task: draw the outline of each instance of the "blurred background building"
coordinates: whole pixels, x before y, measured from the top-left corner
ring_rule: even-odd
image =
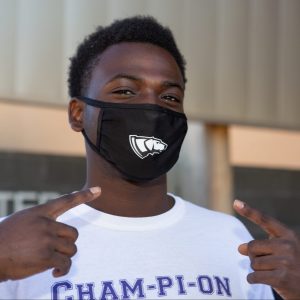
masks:
[[[47,201],[63,193],[79,190],[84,183],[85,175],[84,145],[82,136],[69,128],[66,109],[68,101],[66,80],[69,60],[84,37],[100,25],[106,25],[117,19],[139,14],[153,16],[172,29],[178,44],[187,61],[187,73],[188,81],[185,99],[185,110],[189,119],[189,130],[179,162],[169,175],[169,190],[197,204],[232,214],[231,204],[234,198],[239,198],[281,220],[296,229],[300,230],[300,128],[300,2],[296,0],[85,0],[0,0],[0,214],[5,215],[26,207]],[[261,234],[256,227],[246,224],[257,237]]]

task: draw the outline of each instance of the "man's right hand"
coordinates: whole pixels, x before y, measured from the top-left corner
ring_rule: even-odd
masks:
[[[78,231],[74,228],[68,225],[56,221],[56,218],[68,210],[76,206],[93,200],[101,195],[101,190],[98,186],[83,191],[72,193],[50,201],[44,204],[20,211],[8,217],[0,223],[0,281],[11,279],[21,279],[54,267],[53,276],[57,277],[67,274],[71,266],[71,258],[77,251],[75,243],[78,237]]]

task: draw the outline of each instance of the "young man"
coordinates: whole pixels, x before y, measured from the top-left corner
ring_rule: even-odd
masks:
[[[73,259],[72,266],[68,274],[59,278],[53,277],[50,270],[19,281],[11,281],[0,284],[0,299],[7,299],[146,299],[273,299],[271,289],[263,284],[251,285],[245,280],[250,270],[249,259],[236,252],[239,245],[248,241],[252,238],[242,224],[233,217],[207,210],[189,203],[174,195],[167,194],[166,174],[176,162],[187,129],[186,118],[183,112],[183,100],[186,80],[184,59],[178,50],[170,31],[148,17],[136,17],[117,21],[107,27],[102,27],[86,38],[71,61],[69,80],[69,92],[71,99],[69,107],[69,118],[72,129],[83,133],[86,141],[87,175],[84,189],[95,186],[101,186],[102,192],[94,201],[75,207],[59,217],[59,221],[78,229],[77,252]],[[251,209],[238,204],[236,208],[253,218]],[[245,244],[240,251],[246,254],[251,253]]]

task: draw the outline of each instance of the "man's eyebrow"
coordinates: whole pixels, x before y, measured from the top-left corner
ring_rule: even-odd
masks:
[[[143,79],[139,77],[130,74],[124,73],[119,73],[112,77],[107,83],[109,83],[115,80],[120,79],[127,79],[135,81],[143,81]],[[176,87],[182,91],[183,93],[184,91],[184,87],[180,84],[177,82],[169,81],[165,81],[161,84],[165,87]]]
[[[176,87],[182,91],[183,93],[184,91],[184,87],[180,84],[176,82],[168,81],[164,81],[163,84],[163,86],[168,87]]]
[[[107,83],[109,83],[115,80],[120,79],[127,79],[135,81],[142,81],[142,79],[136,76],[124,73],[120,73],[116,75],[111,78]]]

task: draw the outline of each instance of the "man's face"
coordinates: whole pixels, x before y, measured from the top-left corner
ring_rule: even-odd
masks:
[[[113,45],[102,53],[98,62],[92,73],[91,79],[85,94],[86,97],[97,99],[104,101],[122,103],[145,103],[156,104],[178,112],[183,112],[184,82],[179,68],[175,60],[171,54],[162,48],[148,43],[137,43],[130,42]]]
[[[70,117],[72,128],[77,131],[84,129],[85,134],[91,147],[97,147],[93,153],[88,150],[88,157],[95,158],[94,153],[100,151],[98,147],[99,135],[104,127],[111,138],[104,142],[105,133],[101,138],[102,153],[111,153],[105,158],[119,168],[130,180],[154,178],[166,173],[176,162],[186,130],[186,120],[184,115],[158,109],[156,114],[143,111],[133,113],[127,121],[126,116],[126,110],[122,110],[122,115],[110,116],[109,122],[98,122],[98,117],[109,116],[99,114],[100,108],[92,105],[86,105],[76,99],[70,102]],[[82,96],[105,102],[128,104],[154,104],[183,114],[184,81],[178,65],[172,55],[161,47],[146,43],[133,43],[121,43],[110,47],[102,53],[92,72],[90,81]],[[168,149],[167,156],[162,155],[154,161],[150,160],[136,161],[138,155],[140,160],[146,157],[141,158],[136,150],[137,146],[131,137],[137,138],[141,144],[145,138],[151,145],[144,143],[140,151],[148,151],[157,155],[165,149],[159,149],[163,145],[167,145]],[[147,174],[139,174],[142,169],[147,168]],[[130,122],[130,120],[139,120],[138,124]],[[160,145],[153,144],[153,140],[159,141]],[[157,129],[162,131],[157,137]],[[124,159],[126,152],[130,158]],[[143,118],[138,119],[142,112]],[[143,132],[152,132],[147,135]],[[154,146],[156,151],[151,152]],[[119,139],[115,138],[119,133]],[[101,123],[100,132],[98,127]],[[150,142],[147,138],[152,137]],[[122,123],[125,118],[127,122]],[[125,125],[120,128],[120,124]],[[164,126],[160,130],[159,126]],[[130,132],[125,131],[129,128]]]

